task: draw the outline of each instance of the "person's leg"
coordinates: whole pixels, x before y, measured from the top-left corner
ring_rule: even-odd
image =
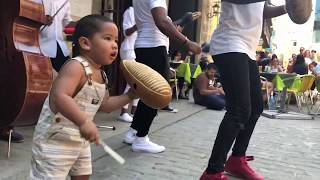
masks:
[[[129,104],[126,104],[126,105],[122,107],[120,115],[118,118],[118,120],[126,122],[130,122],[129,123],[133,121],[133,119],[129,114],[128,110],[129,106]],[[124,94],[128,92],[130,88],[129,84],[127,84],[125,90],[124,89]]]
[[[236,176],[245,178],[246,179],[263,180],[263,177],[258,174],[248,165],[247,161],[254,160],[251,158],[249,159],[245,156],[250,139],[257,121],[261,114],[263,110],[263,103],[261,90],[261,86],[258,68],[254,60],[249,60],[249,64],[250,86],[251,108],[252,109],[250,117],[246,124],[244,129],[241,129],[236,139],[235,143],[232,150],[232,154],[229,158],[225,165],[225,170],[231,174]]]
[[[186,99],[189,99],[189,93],[193,86],[193,84],[194,78],[191,78],[191,82],[187,87],[186,92],[185,90],[185,95]]]
[[[131,60],[135,61],[136,58],[134,50],[128,50],[120,49],[119,51],[121,60]],[[134,115],[136,110],[136,109],[139,99],[135,99],[132,101],[131,114]],[[120,116],[124,114],[124,113],[128,113],[126,114],[129,115],[129,110],[128,112],[129,104],[128,104],[126,105],[122,108],[122,110]],[[127,93],[130,88],[129,84],[126,84],[126,89],[125,87],[124,93]],[[132,123],[132,119],[131,117],[131,121]]]
[[[139,100],[140,99],[134,99],[132,105],[131,110],[131,114],[134,115],[136,111]]]
[[[222,172],[224,171],[224,164],[226,160],[227,153],[228,153],[232,145],[240,130],[244,128],[245,124],[249,118],[251,113],[250,94],[249,70],[248,61],[248,56],[244,54],[240,53],[228,53],[215,56],[215,62],[217,66],[220,73],[222,86],[225,92],[226,102],[226,109],[227,111],[220,125],[218,132],[209,161],[207,169],[206,168],[207,173],[212,174]]]
[[[64,56],[64,55],[59,44],[58,43],[57,41],[57,53],[55,58],[51,58],[50,57],[52,66],[56,72],[59,72],[64,63],[70,58],[68,56]]]
[[[132,149],[136,151],[144,151],[153,153],[160,152],[164,151],[165,147],[157,145],[149,141],[148,136],[149,130],[154,118],[157,114],[157,110],[149,107],[141,101],[139,101],[136,112],[133,118],[133,122],[132,123],[131,128],[137,131],[137,139],[133,141]],[[167,58],[167,52],[165,47],[158,47],[154,48],[139,48],[135,50],[138,63],[139,62],[145,64],[160,73],[164,78],[168,80],[169,76],[169,64]]]
[[[92,173],[92,167],[91,152],[91,148],[87,141],[85,144],[89,145],[89,146],[86,147],[84,144],[84,146],[81,151],[79,155],[77,160],[74,163],[71,169],[70,170],[69,175],[71,176],[71,180],[89,180],[89,178]]]
[[[218,95],[210,95],[205,98],[206,103],[205,106],[209,109],[217,110],[221,110],[225,108],[225,100],[222,96]]]
[[[185,97],[184,93],[183,95],[184,81],[184,77],[179,77],[177,78],[178,82],[178,91],[179,95],[178,93],[179,100],[181,98],[182,99],[186,98]]]
[[[251,108],[252,109],[250,118],[249,119],[245,126],[245,130],[240,130],[239,134],[236,139],[235,143],[232,150],[233,150],[233,155],[240,156],[245,156],[248,145],[255,126],[257,121],[261,114],[263,110],[263,104],[260,79],[258,68],[254,61],[252,59],[249,63],[250,86]]]
[[[9,141],[10,131],[12,131],[11,134],[11,142],[14,143],[20,143],[24,142],[24,137],[19,133],[14,130],[14,127],[10,126],[5,126],[7,127],[2,127],[0,130],[0,139],[5,141]]]
[[[122,115],[124,113],[128,113],[129,104],[126,104],[126,105],[122,107],[122,111],[120,115]],[[128,92],[130,88],[129,84],[126,84],[126,87],[123,93],[124,94]]]

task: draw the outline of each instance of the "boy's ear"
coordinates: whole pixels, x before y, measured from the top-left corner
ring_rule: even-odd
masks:
[[[82,49],[86,50],[90,50],[91,48],[91,44],[88,38],[84,37],[80,37],[78,40],[79,44],[81,48]]]

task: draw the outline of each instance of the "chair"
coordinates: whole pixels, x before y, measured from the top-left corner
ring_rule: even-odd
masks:
[[[302,76],[297,76],[297,77],[293,83],[292,87],[288,89],[288,93],[289,95],[288,100],[288,104],[290,101],[291,95],[294,94],[297,102],[297,106],[300,113],[302,110],[302,103],[306,102],[305,103],[307,107],[308,113],[310,113],[310,108],[308,102],[309,97],[310,99],[311,105],[312,103],[311,92],[311,88],[315,80],[315,77],[312,75],[300,75]]]
[[[266,86],[264,87],[263,85],[261,88],[262,91],[266,91],[267,99],[267,103],[269,103],[269,94],[268,96],[269,92],[268,93],[269,89],[267,87],[267,82],[268,82],[266,78],[262,76],[260,76],[260,80],[263,80],[261,81],[266,82]]]
[[[311,108],[316,107],[317,102],[319,101],[320,93],[320,79],[318,78],[316,78],[315,83],[315,88],[314,92],[315,92],[311,99],[312,99],[313,105],[313,107]],[[318,115],[320,110],[320,103],[316,109],[315,114]],[[315,98],[315,102],[314,100]]]
[[[170,71],[173,73],[173,77],[169,79],[170,84],[174,84],[175,89],[176,99],[178,100],[179,91],[178,88],[178,83],[176,70],[170,67]]]

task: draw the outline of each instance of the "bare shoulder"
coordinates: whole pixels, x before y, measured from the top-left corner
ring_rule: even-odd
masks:
[[[68,60],[63,66],[60,71],[58,77],[61,76],[65,76],[70,77],[68,76],[78,77],[80,78],[84,76],[85,74],[85,72],[82,64],[79,62],[75,60]]]

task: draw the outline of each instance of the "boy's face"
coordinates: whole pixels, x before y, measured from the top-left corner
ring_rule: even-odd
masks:
[[[91,53],[96,63],[103,65],[110,65],[117,58],[118,52],[118,30],[117,26],[113,23],[109,22],[106,22],[101,25],[101,31],[94,34],[94,36],[90,39],[91,45]]]

